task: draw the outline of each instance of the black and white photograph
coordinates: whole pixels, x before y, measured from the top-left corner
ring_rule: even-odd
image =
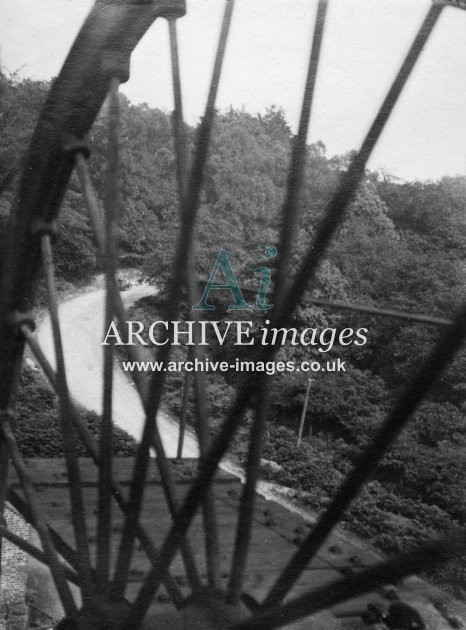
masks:
[[[0,630],[466,630],[466,0],[1,0],[0,25]]]

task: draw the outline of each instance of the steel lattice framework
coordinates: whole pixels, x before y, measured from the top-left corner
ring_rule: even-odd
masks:
[[[128,496],[112,476],[112,391],[114,346],[106,345],[104,363],[104,401],[100,440],[98,444],[80,419],[69,394],[63,354],[54,271],[55,221],[73,169],[78,175],[106,274],[106,326],[128,319],[117,287],[117,196],[119,128],[118,85],[128,79],[130,53],[156,18],[165,17],[169,24],[175,104],[173,129],[177,158],[181,221],[165,320],[176,319],[181,287],[186,287],[194,303],[195,280],[190,263],[197,213],[213,123],[217,91],[235,0],[226,0],[224,14],[205,112],[198,130],[194,156],[189,169],[184,134],[176,24],[185,11],[184,0],[97,0],[78,36],[58,78],[54,82],[38,122],[24,164],[3,255],[0,294],[0,512],[9,499],[33,525],[40,537],[41,549],[0,527],[0,534],[49,566],[67,618],[59,627],[139,629],[158,588],[163,583],[177,608],[187,605],[169,570],[175,554],[180,550],[194,601],[202,608],[204,601],[222,611],[221,627],[243,630],[278,628],[384,583],[433,566],[466,551],[464,532],[453,532],[446,538],[364,570],[351,579],[344,579],[283,603],[294,584],[334,528],[367,479],[461,345],[466,335],[466,305],[453,321],[337,303],[335,308],[357,308],[378,314],[424,321],[442,328],[442,337],[407,387],[321,517],[279,575],[264,601],[252,612],[242,604],[243,585],[250,542],[255,495],[269,400],[266,377],[259,375],[253,386],[246,382],[238,392],[216,438],[210,440],[203,374],[195,373],[196,413],[201,459],[196,477],[183,501],[179,500],[155,419],[164,386],[164,372],[156,372],[148,383],[140,372],[132,372],[147,418],[138,448]],[[278,247],[281,254],[275,286],[272,326],[285,326],[304,293],[315,279],[316,271],[364,175],[367,162],[430,35],[446,5],[465,8],[464,1],[433,2],[361,146],[333,194],[297,271],[291,275],[292,240],[298,219],[298,199],[303,180],[309,122],[327,12],[327,0],[319,0],[299,125],[292,151]],[[73,550],[46,521],[41,504],[15,440],[15,397],[25,344],[30,348],[59,397],[75,542]],[[252,427],[229,583],[225,593],[220,592],[219,565],[220,544],[213,501],[209,490],[218,466],[224,456],[253,394],[258,401]],[[140,523],[144,485],[152,447],[155,451],[172,525],[164,540],[156,542]],[[89,176],[87,135],[107,95],[109,100],[108,156],[103,214]],[[79,464],[76,454],[76,440],[83,440],[99,471],[97,554],[95,567],[91,561]],[[50,366],[33,334],[34,282],[42,270],[46,282],[56,355],[56,370]],[[137,538],[152,565],[134,602],[124,600],[134,544]],[[189,540],[188,529],[198,510],[202,510],[206,543],[207,583],[203,585]],[[110,560],[112,505],[115,500],[125,517],[114,572]],[[23,498],[7,488],[8,466],[13,466],[22,485]],[[68,583],[79,584],[84,601],[79,611]],[[269,361],[276,355],[277,347],[262,347],[262,360]],[[160,349],[159,361],[168,360],[170,343]],[[128,346],[132,359],[139,360],[137,347]],[[201,348],[194,346],[193,355],[200,357]]]

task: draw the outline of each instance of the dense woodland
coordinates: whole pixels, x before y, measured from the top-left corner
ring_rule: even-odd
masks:
[[[297,327],[368,328],[370,341],[362,347],[346,346],[337,353],[346,362],[347,372],[315,374],[303,447],[296,449],[296,426],[303,406],[307,375],[286,373],[270,377],[271,405],[264,457],[280,466],[263,465],[263,475],[295,489],[299,499],[317,512],[327,504],[363,445],[368,442],[397,395],[412,377],[442,331],[433,326],[312,305],[312,298],[344,301],[450,318],[465,296],[465,177],[445,177],[439,181],[403,182],[377,172],[367,172],[319,272],[316,282],[305,295],[290,325]],[[461,352],[386,457],[345,520],[349,527],[387,552],[401,549],[465,520],[466,422],[465,374],[466,354]],[[217,115],[200,205],[196,265],[201,283],[205,283],[219,250],[225,247],[241,285],[256,293],[260,279],[252,270],[271,264],[264,256],[265,247],[277,242],[290,153],[293,137],[281,108],[272,105],[262,116],[232,109]],[[121,96],[122,113],[121,152],[121,223],[120,246],[122,266],[137,267],[161,289],[157,298],[143,300],[133,311],[133,319],[151,321],[164,313],[164,299],[179,221],[176,170],[170,115],[144,105],[134,106]],[[73,177],[61,214],[56,267],[62,286],[81,285],[102,269],[77,181]],[[3,141],[0,150],[0,175],[3,179],[15,158],[23,152],[48,85],[0,75],[0,122]],[[323,209],[352,156],[327,156],[323,142],[308,146],[305,183],[300,200],[300,219],[294,239],[293,253],[296,264],[312,238]],[[207,385],[214,433],[242,375],[241,374],[209,375]],[[101,194],[105,175],[106,119],[104,110],[90,134],[92,174],[97,191]],[[30,375],[25,376],[20,400],[20,432],[26,454],[45,454],[38,435],[33,448],[26,424],[34,394]],[[458,562],[437,573],[435,578],[465,593],[466,579],[465,565]],[[172,376],[165,402],[175,413],[179,412],[182,374]],[[253,358],[253,348],[209,347],[211,356]],[[252,407],[239,430],[234,457],[244,458],[244,441],[252,416]],[[309,348],[285,346],[277,356],[295,360],[309,359]],[[252,319],[258,327],[265,317],[262,312],[225,314],[218,308],[215,318]],[[0,230],[4,230],[13,192],[9,189],[0,199]],[[44,416],[56,414],[46,394],[40,389],[46,408],[40,407]],[[196,129],[186,128],[189,146],[193,147]],[[189,318],[190,306],[180,302],[180,315]],[[184,348],[175,350],[175,356],[185,356]]]

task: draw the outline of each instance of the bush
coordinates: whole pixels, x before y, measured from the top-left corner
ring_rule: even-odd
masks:
[[[44,384],[41,376],[26,367],[21,378],[18,396],[17,415],[17,422],[15,432],[18,445],[23,457],[33,457],[56,458],[64,457],[65,453],[63,444],[61,424],[58,411],[58,402],[56,397],[50,389]],[[115,427],[113,439],[113,455],[131,456],[135,454],[136,444],[133,438],[120,429]],[[92,434],[98,439],[100,429],[98,415],[89,411],[79,410],[81,417]],[[88,457],[89,453],[81,441],[77,439],[77,454],[82,457]]]

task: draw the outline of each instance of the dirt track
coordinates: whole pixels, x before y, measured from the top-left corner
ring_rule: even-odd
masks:
[[[101,343],[105,335],[103,330],[104,308],[104,290],[93,290],[63,302],[59,309],[69,388],[73,397],[85,408],[101,414],[102,406],[102,360],[103,356]],[[144,416],[137,392],[116,362],[114,374],[114,390],[113,411],[114,423],[138,440],[142,429]],[[158,424],[163,440],[166,452],[169,457],[176,456],[178,433],[177,424],[162,413],[158,414]],[[40,343],[48,359],[55,365],[52,334],[48,315],[40,323],[37,334]],[[154,289],[146,284],[132,287],[121,294],[127,307],[143,296],[154,293]],[[183,457],[198,457],[197,441],[188,433],[185,437]]]
[[[102,348],[101,343],[105,336],[104,329],[104,289],[94,289],[62,302],[59,309],[69,388],[74,399],[87,409],[100,413],[102,409]],[[116,363],[114,375],[114,389],[113,412],[114,423],[138,440],[140,436],[144,420],[143,411],[137,393],[130,380]],[[267,499],[274,499],[289,510],[299,513],[309,520],[313,520],[309,515],[287,499],[288,490],[273,483],[259,482],[257,491]],[[172,457],[176,456],[178,437],[177,422],[162,412],[157,417],[167,456]],[[55,366],[52,335],[49,317],[45,316],[40,322],[37,331],[38,339],[49,361]],[[155,293],[155,289],[147,285],[136,285],[121,294],[126,308],[142,297]],[[184,441],[183,456],[189,458],[198,457],[197,441],[193,435],[187,432]],[[231,462],[224,460],[221,465],[223,469],[243,480],[243,470]]]
[[[69,385],[73,397],[82,405],[97,412],[101,413],[102,371],[102,353],[104,298],[104,291],[100,289],[79,295],[62,303],[59,310],[62,324],[62,331]],[[435,617],[434,622],[426,624],[429,630],[443,630],[451,627],[435,608],[431,602],[440,600],[444,602],[445,610],[463,624],[466,617],[464,606],[414,576],[406,580],[399,592],[403,600],[412,603],[421,613],[424,620]],[[258,524],[261,516],[273,510],[277,521],[275,528],[267,524],[280,538],[293,543],[297,531],[306,527],[298,517],[290,515],[288,511],[297,512],[309,523],[313,521],[313,516],[297,508],[286,496],[286,490],[274,484],[258,483],[258,493],[267,499],[271,499],[286,509],[278,520],[279,508],[257,501]],[[140,435],[143,422],[143,412],[136,391],[125,374],[115,365],[114,423],[138,439]],[[356,557],[370,565],[379,559],[364,543],[335,530],[327,543],[327,550],[338,547],[342,566],[350,565],[350,559]],[[176,421],[161,412],[157,418],[168,457],[176,455],[178,432]],[[41,602],[39,590],[46,599],[49,594],[48,575],[37,563],[33,562],[34,569],[30,572],[30,584]],[[38,327],[38,337],[45,354],[54,365],[53,346],[49,318],[45,317]],[[153,288],[146,286],[135,286],[122,294],[126,307],[144,296],[154,292]],[[198,457],[198,450],[195,438],[188,434],[185,440],[184,457]],[[348,603],[347,607],[363,610],[368,602],[379,596],[373,593],[362,598],[357,605],[354,600]],[[242,470],[224,459],[220,467],[236,476],[242,478]],[[61,613],[61,608],[57,602],[48,602],[46,607],[58,617]],[[340,576],[340,566],[335,566],[335,559],[331,559],[331,579]],[[339,612],[345,617],[354,617],[346,611],[345,605]],[[289,557],[289,549],[287,553],[275,553],[275,557]],[[360,628],[360,621],[353,625],[343,625],[343,627]],[[318,566],[319,584],[322,577],[322,567]],[[262,580],[264,567],[260,563],[260,574]],[[295,627],[307,627],[306,622]],[[307,571],[306,576],[313,575],[313,571]],[[234,530],[230,522],[228,531]],[[296,528],[298,520],[301,524]]]

